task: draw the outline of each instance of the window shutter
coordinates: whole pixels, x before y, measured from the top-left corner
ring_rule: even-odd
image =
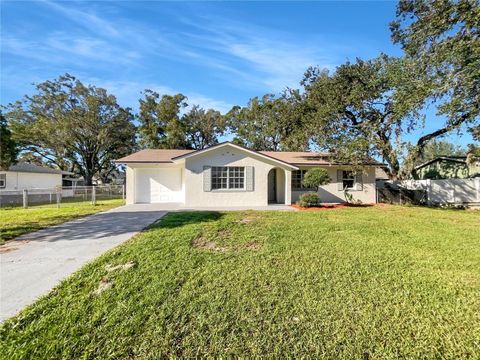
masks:
[[[356,175],[355,176],[355,190],[359,191],[363,191],[363,183],[362,174],[358,174]]]
[[[203,169],[203,188],[204,192],[210,192],[211,190],[211,166],[204,166]]]
[[[337,170],[337,190],[339,191],[343,191],[343,170]]]
[[[254,167],[252,166],[246,166],[246,191],[253,191],[254,189]]]

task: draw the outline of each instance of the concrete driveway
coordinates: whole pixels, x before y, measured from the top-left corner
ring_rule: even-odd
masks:
[[[2,249],[0,268],[0,322],[16,314],[27,305],[33,303],[38,297],[46,294],[62,280],[96,257],[127,240],[135,234],[167,213],[160,203],[147,205],[128,205],[69,222],[54,226],[32,233],[21,236],[7,243]]]

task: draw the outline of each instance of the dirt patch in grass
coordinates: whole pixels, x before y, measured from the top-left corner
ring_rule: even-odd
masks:
[[[256,215],[250,214],[243,217],[243,218],[235,222],[235,223],[240,224],[248,224],[252,222],[261,218],[259,215],[255,214]]]
[[[224,230],[220,230],[217,232],[217,236],[216,236],[219,240],[223,240],[229,238],[231,235],[230,231],[229,231],[225,229]]]
[[[224,252],[229,250],[227,247],[219,246],[216,241],[210,239],[213,238],[218,241],[222,241],[229,238],[232,235],[228,229],[220,229],[213,235],[208,235],[204,233],[192,241],[192,246],[197,249],[209,251]]]
[[[262,246],[256,242],[249,242],[245,244],[236,245],[230,246],[221,246],[215,241],[211,240],[211,236],[207,236],[206,234],[202,234],[191,242],[192,246],[195,248],[206,251],[221,252],[233,251],[250,250],[256,251],[260,250]],[[222,241],[231,237],[231,232],[227,229],[223,229],[218,231],[214,237],[218,241]]]
[[[215,242],[210,240],[204,236],[200,236],[192,241],[192,245],[193,247],[201,250],[214,251],[223,252],[227,251],[227,248],[223,247],[219,247]]]
[[[262,246],[260,244],[253,242],[249,242],[251,243],[246,244],[244,248],[248,250],[256,251],[260,250]]]
[[[105,291],[113,287],[114,286],[114,282],[111,278],[110,279],[111,275],[107,275],[102,278],[99,283],[97,289],[92,293],[97,296],[101,294]],[[108,264],[105,266],[105,270],[110,274],[116,271],[122,271],[127,270],[133,268],[136,264],[135,262],[131,261],[128,262],[123,264],[113,265]]]
[[[256,251],[260,250],[262,247],[261,245],[255,242],[251,242],[241,246],[235,247],[234,249],[227,247],[218,246],[216,242],[210,240],[204,236],[200,236],[192,241],[192,246],[195,248],[206,251],[221,252],[225,252],[234,250],[235,251],[245,250]]]
[[[114,265],[106,265],[105,268],[108,272],[112,272],[118,270],[127,270],[135,266],[135,262],[131,261],[129,262],[124,264]]]
[[[105,291],[113,287],[113,281],[105,277],[100,281],[100,282],[97,288],[94,292],[94,295],[99,295]]]

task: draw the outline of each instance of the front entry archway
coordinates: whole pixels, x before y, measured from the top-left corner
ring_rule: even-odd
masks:
[[[285,204],[285,170],[278,168],[272,168],[268,174],[268,204]]]

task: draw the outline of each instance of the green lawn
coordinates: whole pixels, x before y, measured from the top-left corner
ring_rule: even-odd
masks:
[[[91,263],[15,318],[0,327],[0,358],[84,358],[146,358],[219,356],[344,358],[348,359],[429,358],[479,358],[480,347],[480,212],[391,206],[307,212],[172,213],[148,230]],[[110,266],[134,263],[134,267],[114,268]]]
[[[4,244],[4,241],[20,235],[38,230],[50,226],[113,208],[122,205],[122,199],[114,199],[112,200],[99,200],[95,206],[89,202],[63,203],[59,209],[54,205],[36,206],[25,209],[21,208],[10,208],[0,209],[0,244]]]

